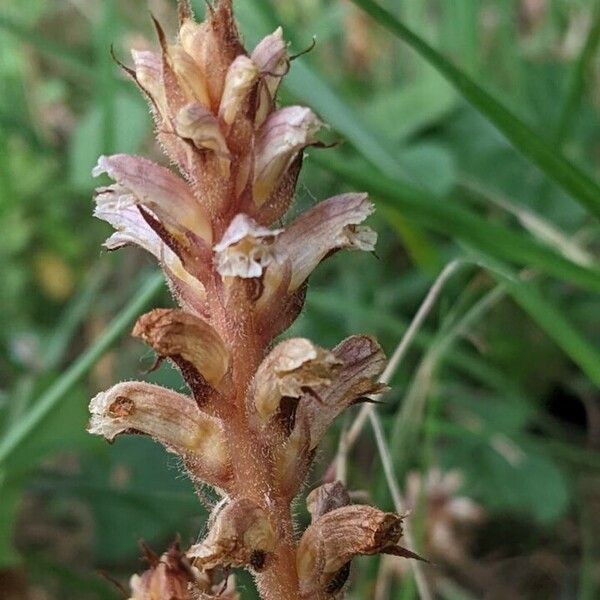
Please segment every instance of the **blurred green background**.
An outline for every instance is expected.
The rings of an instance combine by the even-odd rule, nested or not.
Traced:
[[[392,451],[396,478],[413,504],[419,551],[436,563],[426,570],[438,598],[600,598],[600,309],[599,226],[600,109],[599,10],[596,0],[382,0],[383,14],[368,0],[236,0],[238,16],[248,47],[281,23],[294,54],[317,42],[316,49],[294,62],[281,101],[308,104],[332,126],[325,138],[339,144],[332,150],[310,150],[298,192],[298,209],[345,190],[368,190],[379,208],[372,224],[381,233],[377,256],[341,253],[320,267],[312,279],[305,311],[292,330],[326,347],[355,332],[375,334],[391,355],[439,272],[454,259],[457,264],[394,378],[393,387],[380,411]],[[98,155],[117,151],[146,154],[160,160],[144,100],[113,64],[109,47],[127,64],[129,47],[155,47],[150,10],[172,34],[175,30],[174,2],[166,0],[30,0],[0,6],[0,536],[0,599],[115,599],[123,596],[101,573],[123,582],[140,567],[138,539],[161,552],[178,532],[186,544],[202,533],[206,514],[175,460],[145,438],[119,439],[112,447],[85,433],[89,397],[122,379],[145,378],[179,389],[182,381],[168,365],[147,376],[153,356],[127,336],[133,318],[146,307],[170,305],[165,289],[157,283],[151,258],[133,249],[110,256],[100,248],[109,228],[92,218],[92,167]],[[416,598],[415,585],[406,565],[372,558],[356,561],[349,598]],[[385,509],[394,509],[371,431],[366,428],[349,457],[348,486]],[[322,449],[311,477],[319,482],[335,452],[340,431],[351,422],[352,414],[340,419]],[[243,598],[255,598],[251,580],[240,577]],[[296,510],[303,523],[307,518],[302,502]]]

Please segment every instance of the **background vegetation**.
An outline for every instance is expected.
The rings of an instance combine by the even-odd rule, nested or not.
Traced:
[[[321,267],[311,281],[306,310],[292,332],[327,346],[356,331],[376,334],[391,355],[435,279],[447,263],[458,261],[398,370],[385,403],[379,407],[401,489],[414,492],[419,475],[432,482],[436,471],[460,474],[460,488],[438,483],[413,494],[419,550],[437,563],[426,570],[440,598],[598,598],[600,594],[600,374],[599,247],[600,190],[595,182],[600,167],[599,66],[600,14],[596,0],[372,0],[237,0],[238,15],[249,46],[281,22],[295,53],[317,40],[316,49],[294,62],[282,100],[309,104],[332,126],[327,138],[340,144],[333,150],[311,150],[298,195],[300,207],[347,189],[369,191],[379,208],[373,225],[382,233],[377,256],[339,255]],[[182,382],[168,366],[144,376],[153,356],[126,336],[133,318],[149,305],[165,306],[169,301],[148,257],[132,250],[109,256],[99,248],[109,229],[91,217],[93,185],[90,172],[98,154],[120,151],[158,155],[144,101],[113,64],[109,46],[127,63],[127,48],[154,46],[149,10],[174,31],[173,1],[161,0],[31,0],[3,4],[0,13],[0,586],[0,598],[120,598],[119,591],[98,574],[102,570],[121,581],[140,568],[136,543],[141,538],[160,552],[178,532],[186,543],[202,533],[205,514],[173,459],[146,439],[121,439],[112,448],[85,433],[88,398],[118,380],[143,376],[178,389]],[[352,598],[412,598],[416,594],[411,572],[365,558],[353,572]],[[348,485],[390,510],[393,506],[371,431],[366,428],[348,459]],[[325,445],[312,477],[320,480],[335,453],[340,432],[356,414],[343,419]],[[242,578],[243,597],[253,598],[252,582]]]

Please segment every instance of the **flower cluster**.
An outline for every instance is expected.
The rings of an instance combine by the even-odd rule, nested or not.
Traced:
[[[275,95],[291,61],[281,29],[264,38],[248,56],[240,40],[229,0],[208,7],[206,21],[197,24],[186,1],[179,2],[180,25],[176,42],[172,44],[156,22],[160,52],[133,52],[133,68],[123,67],[147,97],[155,121],[158,140],[179,174],[143,158],[124,155],[101,156],[93,175],[107,174],[115,183],[97,190],[95,214],[117,230],[104,244],[111,250],[134,243],[157,257],[179,308],[154,310],[138,319],[132,334],[178,367],[190,391],[189,397],[145,382],[123,382],[96,396],[91,402],[90,431],[111,440],[120,434],[134,432],[149,435],[180,456],[194,483],[212,485],[223,497],[210,519],[207,537],[184,554],[174,548],[131,583],[134,599],[214,597],[212,574],[235,566],[252,570],[263,598],[338,598],[353,556],[380,552],[411,555],[397,545],[401,532],[401,518],[370,507],[324,500],[332,490],[320,489],[309,497],[313,522],[297,543],[289,507],[303,484],[318,445],[333,419],[346,407],[385,390],[377,380],[386,360],[375,339],[354,335],[329,351],[305,339],[289,339],[272,347],[273,340],[293,323],[302,308],[309,274],[325,257],[342,248],[373,251],[377,234],[362,224],[374,209],[365,194],[345,194],[328,199],[284,227],[279,226],[292,201],[305,147],[315,145],[321,122],[310,109],[298,106],[277,109]],[[153,591],[164,584],[178,590],[169,596]]]

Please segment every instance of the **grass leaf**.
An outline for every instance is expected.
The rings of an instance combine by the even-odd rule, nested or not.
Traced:
[[[372,0],[352,0],[380,24],[406,43],[425,59],[438,69],[441,74],[461,92],[465,99],[495,125],[518,150],[541,169],[549,179],[555,182],[596,216],[600,218],[600,187],[586,174],[568,160],[559,152],[554,151],[540,136],[496,99],[477,84],[465,73],[450,62],[420,37],[403,24],[391,13],[381,7]]]
[[[147,279],[143,286],[136,293],[132,301],[117,315],[97,342],[88,348],[52,385],[23,417],[8,430],[0,443],[0,465],[6,462],[32,433],[37,428],[43,423],[74,385],[84,377],[102,356],[123,333],[149,302],[164,287],[164,280],[161,273],[156,273]]]
[[[535,267],[545,273],[594,291],[600,291],[600,270],[576,264],[528,236],[492,222],[463,207],[436,197],[400,181],[387,178],[364,165],[351,164],[332,152],[311,154],[311,160],[338,176],[351,187],[368,191],[376,199],[387,205],[397,208],[405,218],[413,220],[423,227],[467,242],[486,255],[524,267]]]

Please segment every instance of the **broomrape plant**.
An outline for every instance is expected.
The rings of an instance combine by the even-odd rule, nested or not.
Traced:
[[[223,498],[210,516],[206,538],[183,553],[176,544],[160,558],[148,553],[149,570],[131,580],[133,600],[238,598],[229,567],[247,568],[253,573],[263,599],[340,599],[352,557],[380,553],[416,557],[397,544],[402,534],[402,517],[369,506],[353,505],[341,483],[326,484],[311,492],[306,500],[313,520],[298,542],[290,506],[303,485],[318,445],[334,418],[348,406],[385,391],[378,379],[386,361],[378,342],[367,336],[351,336],[329,351],[305,339],[289,339],[273,346],[273,340],[294,322],[302,308],[309,274],[325,257],[342,248],[373,251],[377,234],[362,224],[374,209],[365,194],[345,194],[325,200],[283,228],[275,228],[291,205],[305,147],[316,145],[321,122],[310,109],[299,106],[276,109],[275,95],[291,63],[281,29],[263,39],[249,56],[242,45],[232,13],[231,0],[222,0],[207,9],[207,19],[198,25],[186,0],[179,1],[179,34],[172,45],[156,21],[160,52],[132,51],[134,68],[123,67],[147,98],[155,121],[157,139],[181,176],[144,158],[123,155],[101,156],[93,175],[107,174],[115,183],[97,189],[95,214],[117,230],[104,244],[111,251],[134,243],[157,257],[179,309],[156,309],[138,319],[132,334],[149,345],[160,359],[169,359],[178,367],[190,391],[189,396],[140,381],[122,382],[92,398],[89,431],[111,440],[123,433],[143,433],[162,443],[168,451],[178,454],[195,485],[211,484]]]

